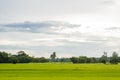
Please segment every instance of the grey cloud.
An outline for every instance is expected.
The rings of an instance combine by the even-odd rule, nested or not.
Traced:
[[[102,42],[107,41],[107,38],[106,38],[99,36],[88,36],[87,39],[87,41],[96,42]]]
[[[79,27],[81,25],[67,23],[67,22],[54,21],[50,21],[38,22],[27,22],[29,21],[22,23],[17,23],[5,24],[1,24],[0,27],[0,32],[32,32],[43,33],[52,32],[55,30],[53,29],[52,28],[52,27],[59,28],[60,27],[64,28],[67,27],[71,28],[75,27]]]
[[[105,5],[114,5],[115,3],[115,1],[111,0],[107,0],[100,2],[100,4]]]
[[[109,28],[105,28],[105,30],[120,30],[120,27],[111,27]]]

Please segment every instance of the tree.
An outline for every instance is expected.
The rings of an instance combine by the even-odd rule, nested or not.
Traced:
[[[50,61],[46,58],[44,57],[31,57],[31,62],[38,63],[45,63]]]
[[[90,63],[97,63],[97,58],[93,57],[90,58]]]
[[[115,52],[113,52],[112,57],[110,59],[110,63],[114,64],[118,64],[118,54]]]
[[[69,59],[74,63],[79,63],[79,58],[77,57],[73,57]]]
[[[7,53],[3,51],[4,52],[0,52],[0,63],[8,63],[9,60],[8,53]]]
[[[86,63],[87,61],[87,57],[85,56],[80,56],[79,59],[79,63]]]
[[[100,63],[101,62],[105,64],[107,63],[107,52],[104,52],[104,53],[100,59]]]
[[[86,61],[86,63],[91,63],[91,58],[87,58]]]
[[[28,56],[24,51],[20,51],[16,53],[19,55],[17,56]]]
[[[14,64],[18,63],[19,61],[17,57],[15,56],[17,55],[12,55],[10,58],[10,62]]]
[[[54,53],[50,55],[50,59],[51,58],[53,62],[55,62],[56,54],[56,52],[52,52]]]
[[[47,59],[43,57],[39,58],[41,63],[44,63],[49,62],[48,59]]]
[[[28,63],[32,61],[30,60],[32,60],[30,56],[28,55],[23,51],[20,51],[16,54],[18,54],[17,57],[19,61],[19,63]]]

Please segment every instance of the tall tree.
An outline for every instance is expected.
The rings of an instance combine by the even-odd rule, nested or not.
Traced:
[[[56,52],[52,52],[54,53],[50,55],[50,59],[51,58],[53,62],[55,62],[56,54]]]
[[[118,56],[117,52],[113,52],[112,56],[110,60],[110,63],[114,64],[118,64]]]
[[[105,64],[107,63],[107,52],[104,52],[104,53],[100,59],[100,63],[101,62]]]

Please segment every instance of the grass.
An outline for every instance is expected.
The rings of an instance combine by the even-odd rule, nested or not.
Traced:
[[[120,64],[116,65],[112,65],[96,64],[80,64],[64,63],[54,63],[56,64],[52,63],[39,64],[35,63],[37,64],[29,63],[31,64],[0,64],[0,80],[108,80],[106,79],[113,80],[120,80]]]

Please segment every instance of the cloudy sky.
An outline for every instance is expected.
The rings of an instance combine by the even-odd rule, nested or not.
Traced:
[[[12,53],[16,53],[20,50],[23,50],[27,53],[33,56],[42,56],[49,57],[51,53],[55,51],[56,52],[58,57],[62,57],[81,56],[85,55],[88,56],[96,56],[98,57],[102,55],[104,51],[108,52],[109,57],[113,51],[120,53],[120,0],[0,0],[0,50],[2,51],[6,51]]]

